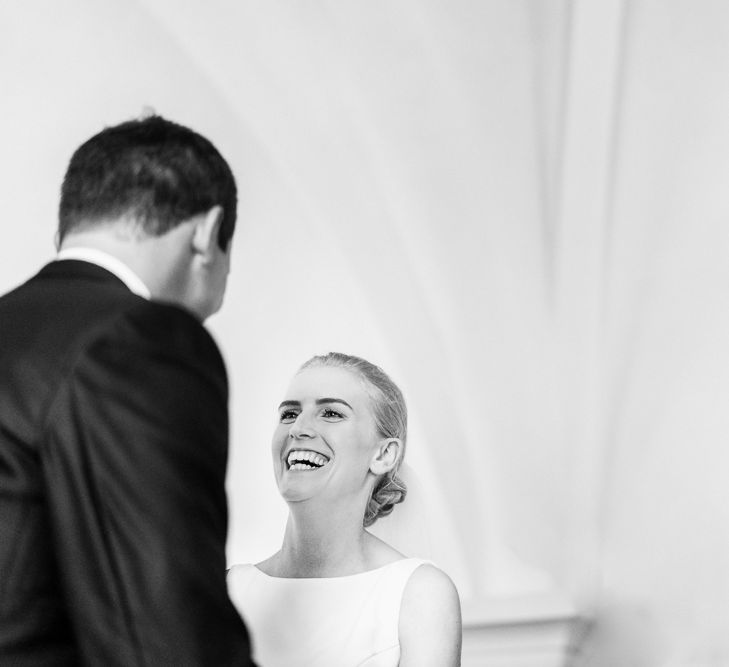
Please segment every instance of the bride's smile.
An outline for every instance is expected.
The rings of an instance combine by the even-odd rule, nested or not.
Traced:
[[[317,470],[323,467],[329,462],[329,458],[317,452],[310,450],[292,449],[285,458],[288,466],[288,470]]]

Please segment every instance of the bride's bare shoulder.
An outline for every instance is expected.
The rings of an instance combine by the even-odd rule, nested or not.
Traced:
[[[408,581],[402,598],[399,625],[399,633],[402,652],[401,665],[444,666],[455,666],[460,664],[461,640],[461,613],[459,596],[455,585],[447,574],[432,564],[423,564],[415,570]]]

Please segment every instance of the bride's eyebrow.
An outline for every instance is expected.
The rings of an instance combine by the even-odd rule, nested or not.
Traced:
[[[330,398],[326,397],[322,398],[316,400],[316,405],[319,405],[333,403],[339,403],[344,405],[348,408],[354,412],[353,408],[345,401],[343,399],[335,398]]]
[[[300,407],[301,405],[302,404],[298,401],[292,400],[285,400],[280,404],[278,409],[281,410],[282,408],[289,407]]]

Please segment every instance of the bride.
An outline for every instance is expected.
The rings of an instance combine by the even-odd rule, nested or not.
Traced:
[[[448,575],[427,561],[407,557],[366,530],[377,518],[389,514],[407,492],[397,473],[405,452],[407,412],[401,391],[380,368],[355,356],[331,353],[308,360],[294,377],[279,410],[279,421],[272,442],[274,472],[280,492],[290,509],[281,549],[258,565],[235,565],[227,575],[231,597],[250,629],[256,661],[264,667],[454,667],[460,665],[461,623],[459,595]]]

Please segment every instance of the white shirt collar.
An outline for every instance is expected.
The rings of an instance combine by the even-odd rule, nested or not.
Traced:
[[[151,299],[151,293],[149,289],[134,271],[119,259],[101,250],[83,247],[69,247],[59,251],[55,260],[80,260],[95,264],[111,272],[117,277],[134,293],[148,300]]]

